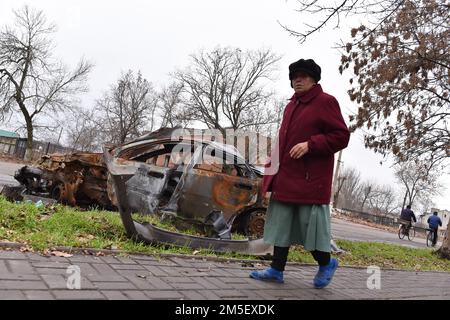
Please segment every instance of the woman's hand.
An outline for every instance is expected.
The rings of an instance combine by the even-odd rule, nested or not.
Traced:
[[[297,159],[301,158],[303,156],[309,151],[308,142],[303,142],[297,144],[291,149],[289,153],[292,158]]]

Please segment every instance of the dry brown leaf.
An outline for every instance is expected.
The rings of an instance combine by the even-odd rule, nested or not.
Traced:
[[[73,256],[72,254],[64,253],[66,252],[56,251],[52,251],[51,254],[57,257],[63,257],[68,258]]]
[[[22,246],[24,247],[20,247],[19,251],[22,252],[34,252],[34,249],[28,246]]]

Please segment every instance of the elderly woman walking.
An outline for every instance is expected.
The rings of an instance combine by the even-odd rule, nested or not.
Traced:
[[[332,96],[324,92],[319,82],[321,78],[321,68],[311,59],[301,59],[289,65],[289,79],[295,92],[284,110],[283,120],[278,133],[279,137],[278,143],[272,155],[270,167],[277,168],[276,172],[265,172],[262,190],[263,194],[271,190],[271,197],[268,209],[264,231],[264,241],[274,246],[274,254],[270,268],[259,271],[253,271],[249,276],[254,279],[284,282],[283,273],[286,264],[290,246],[296,244],[301,245],[310,252],[319,265],[319,269],[313,281],[314,287],[323,288],[329,284],[338,266],[337,260],[331,257],[330,205],[331,190],[334,162],[334,154],[348,145],[350,134],[342,116],[337,100]],[[274,154],[279,155],[276,160]]]

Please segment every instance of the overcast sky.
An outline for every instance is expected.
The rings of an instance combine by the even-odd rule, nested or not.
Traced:
[[[12,9],[17,9],[26,4],[44,11],[49,21],[54,22],[58,28],[55,38],[56,47],[54,54],[69,66],[74,66],[82,56],[95,64],[89,80],[90,91],[82,97],[83,104],[89,104],[101,95],[119,76],[121,72],[129,69],[142,71],[143,75],[157,87],[168,83],[170,73],[189,64],[189,55],[202,49],[209,50],[219,46],[239,47],[243,50],[269,48],[283,57],[278,65],[278,80],[273,83],[274,88],[279,96],[288,98],[293,94],[288,79],[288,65],[301,58],[313,58],[322,68],[321,84],[324,90],[337,98],[348,123],[348,115],[356,111],[357,107],[350,101],[346,93],[348,89],[348,75],[341,76],[338,71],[340,53],[332,47],[342,39],[348,39],[349,28],[335,29],[329,27],[301,45],[281,27],[280,23],[299,30],[303,23],[319,18],[309,18],[295,11],[296,1],[276,0],[161,0],[157,1],[131,0],[124,1],[86,0],[29,0],[0,0],[0,26],[12,22]],[[364,148],[362,132],[352,134],[349,147],[343,152],[343,166],[353,166],[360,171],[364,179],[371,179],[379,183],[388,184],[397,188],[389,163],[379,164],[381,157]],[[444,196],[436,200],[437,207],[450,209],[450,191],[446,190]],[[343,21],[344,26],[353,25],[358,21]],[[446,174],[443,178],[450,188],[449,178]]]

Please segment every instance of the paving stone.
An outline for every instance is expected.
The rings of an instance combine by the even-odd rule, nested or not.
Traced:
[[[124,264],[136,264],[136,262],[132,259],[126,257],[116,256],[114,257],[120,262]]]
[[[128,299],[133,300],[149,300],[149,298],[145,293],[144,291],[140,291],[124,290],[123,293]]]
[[[101,294],[101,292],[94,290],[53,290],[52,293],[58,300],[86,300],[91,299],[95,300],[106,299],[106,297],[105,296]]]
[[[148,276],[150,277],[147,277],[147,281],[148,281],[156,288],[154,289],[163,290],[169,290],[174,288],[166,282],[161,279],[165,279],[152,276]]]
[[[72,264],[65,262],[57,262],[45,261],[41,261],[39,262],[31,262],[31,265],[35,268],[49,268],[62,269],[66,269]]]
[[[221,298],[235,298],[237,299],[242,297],[246,297],[247,296],[243,293],[237,290],[217,290],[213,292]]]
[[[200,294],[208,300],[220,300],[221,298],[213,292],[216,292],[213,290],[197,290]]]
[[[6,273],[10,273],[6,264],[6,260],[0,260],[0,274]]]
[[[121,290],[138,289],[132,283],[128,282],[93,282],[94,287],[101,290]]]
[[[28,260],[7,260],[6,263],[12,273],[23,274],[34,274],[35,272],[31,264]]]
[[[96,270],[99,275],[117,276],[120,274],[112,268],[107,264],[103,263],[92,263],[91,266]]]
[[[0,290],[0,300],[22,300],[26,299],[25,295],[19,290]]]
[[[171,286],[176,289],[183,290],[191,290],[204,289],[204,288],[201,284],[197,283],[171,283]]]
[[[120,291],[108,290],[104,290],[106,291],[101,291],[101,294],[105,296],[108,300],[128,300],[129,298],[124,294]]]
[[[132,265],[128,264],[111,264],[110,266],[115,270],[146,270],[144,267],[144,266],[137,264]]]
[[[195,278],[196,283],[201,284],[205,289],[214,290],[219,289],[219,287],[215,284],[208,280],[210,279],[206,277],[204,278]]]
[[[6,289],[10,290],[12,289],[21,290],[25,290],[27,289],[32,290],[47,289],[47,288],[44,282],[40,281],[18,280],[0,280],[0,290],[4,290]]]
[[[31,252],[26,252],[25,255],[29,261],[47,261],[49,260],[47,256],[44,256],[40,254]]]
[[[157,258],[153,256],[141,255],[130,255],[129,258],[134,260],[139,263],[140,263],[144,261],[150,262],[154,262],[158,260]]]
[[[231,287],[230,285],[225,283],[219,279],[218,278],[210,277],[212,278],[208,278],[208,282],[209,282],[217,286],[219,290],[220,289],[230,289]]]
[[[125,277],[118,275],[88,275],[87,278],[89,281],[94,282],[125,282],[127,281],[126,277]]]
[[[144,265],[145,269],[149,271],[152,275],[157,276],[168,276],[169,274],[161,268],[157,266],[151,265]]]
[[[53,274],[66,275],[67,273],[67,268],[35,268],[37,274],[41,274],[41,275],[46,274],[55,275]]]
[[[130,290],[120,291],[111,291],[107,290],[109,291],[101,291],[102,294],[110,300],[147,300],[149,299],[145,294],[143,291],[134,291]]]
[[[36,274],[25,274],[11,273],[8,272],[4,273],[0,273],[0,280],[34,280],[38,281],[41,280],[40,276]]]
[[[136,286],[135,287],[142,290],[153,289],[155,288],[150,282],[145,279],[147,278],[141,278],[137,276],[127,276],[126,278],[132,283]]]
[[[104,261],[99,257],[92,256],[88,255],[75,255],[72,257],[68,258],[68,259],[71,264],[84,263],[89,263],[93,264],[94,263],[98,264],[100,263],[104,263]]]
[[[248,283],[247,278],[243,278],[227,277],[218,277],[218,279],[227,284],[234,284],[239,283],[244,284]]]
[[[8,251],[0,250],[0,259],[17,260],[24,260],[29,258],[23,253],[19,251]]]
[[[164,277],[164,280],[169,283],[195,283],[195,282],[192,278],[186,277]]]
[[[80,269],[81,274],[82,276],[86,276],[97,275],[98,274],[97,270],[92,267],[89,263],[78,263],[74,265],[78,266]]]
[[[206,298],[198,292],[193,290],[189,290],[185,291],[181,290],[177,292],[181,293],[184,297],[185,299],[190,300],[203,300]]]
[[[145,291],[145,295],[146,294],[148,298],[153,299],[184,299],[184,295],[181,293],[177,291]]]
[[[192,264],[186,259],[175,257],[171,257],[170,260],[174,262],[176,265],[184,267],[192,267]]]
[[[104,256],[102,258],[101,256],[101,260],[105,263],[110,264],[120,264],[121,262],[114,257],[112,256]]]
[[[26,297],[26,299],[33,300],[53,300],[55,299],[49,291],[39,290],[27,290],[23,291],[23,293]]]

